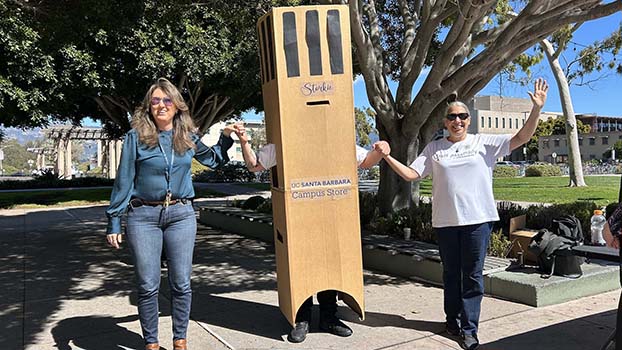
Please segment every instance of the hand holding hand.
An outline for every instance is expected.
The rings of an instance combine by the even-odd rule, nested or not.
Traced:
[[[382,154],[383,158],[389,155],[391,151],[390,145],[385,141],[378,141],[373,144],[373,150]]]
[[[224,136],[229,137],[233,131],[234,133],[235,131],[236,124],[237,125],[243,124],[241,122],[237,122],[237,123],[226,125],[223,130],[222,133]]]
[[[119,234],[108,234],[107,236],[107,240],[109,244],[113,247],[117,249],[120,249],[120,245],[122,242],[123,241],[122,234],[118,233]]]
[[[538,78],[534,84],[534,92],[528,92],[529,95],[532,101],[533,105],[541,109],[546,101],[548,89],[549,87],[546,81],[542,78]]]
[[[245,127],[243,123],[239,123],[241,124],[235,124],[234,127],[234,131],[241,143],[247,143],[248,141],[248,136],[245,130]]]

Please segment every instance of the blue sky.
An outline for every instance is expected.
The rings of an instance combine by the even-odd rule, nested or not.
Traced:
[[[571,86],[571,92],[575,113],[594,113],[607,116],[622,116],[622,111],[617,104],[622,97],[622,76],[612,73],[608,76],[591,85],[594,88]],[[619,27],[622,22],[622,13],[617,13],[608,17],[585,23],[575,34],[572,41],[576,44],[576,53],[582,49],[581,45],[588,45],[599,39],[604,38]],[[546,78],[550,86],[547,101],[544,107],[544,111],[561,112],[559,93],[553,76],[547,63],[544,59],[541,64],[532,69],[534,76]],[[360,76],[354,83],[354,103],[356,107],[364,108],[369,106],[364,84]],[[503,95],[509,97],[521,97],[528,98],[527,90],[533,90],[533,86],[525,87],[513,84],[506,84],[503,88]],[[493,79],[478,95],[499,95],[499,84]],[[247,120],[261,120],[262,116],[252,112],[242,115]],[[566,57],[570,60],[573,56],[575,45],[571,44],[566,52]],[[419,89],[426,76],[422,74],[415,85],[415,91]],[[622,60],[622,52],[617,57],[618,62]],[[393,92],[396,87],[392,86]]]

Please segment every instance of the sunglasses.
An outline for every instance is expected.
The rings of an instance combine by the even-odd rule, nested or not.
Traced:
[[[173,102],[171,98],[167,97],[162,98],[160,97],[152,97],[151,100],[151,105],[159,105],[161,101],[162,102],[163,102],[166,107],[170,107],[173,106]]]
[[[452,114],[448,114],[446,117],[448,120],[453,121],[457,118],[460,118],[460,120],[465,120],[471,116],[467,113],[450,113]]]

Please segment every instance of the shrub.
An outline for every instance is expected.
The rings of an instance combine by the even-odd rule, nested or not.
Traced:
[[[257,207],[256,211],[262,213],[268,214],[272,214],[272,205],[271,198],[270,198],[266,200],[261,204]]]
[[[375,193],[359,191],[359,206],[360,222],[363,227],[367,225],[376,217],[377,213],[377,197]]]
[[[493,171],[493,177],[496,178],[503,178],[516,177],[519,175],[518,168],[511,166],[497,166]]]
[[[264,197],[260,196],[252,196],[242,203],[241,208],[244,209],[255,210],[262,204],[267,200]]]
[[[221,167],[210,171],[204,171],[194,176],[194,181],[201,182],[252,182],[255,178],[255,174],[249,171],[244,163],[238,162],[229,162]]]
[[[493,231],[491,234],[490,240],[488,248],[488,255],[504,258],[508,256],[507,255],[511,246],[511,242],[505,235],[503,230]]]
[[[556,176],[562,176],[561,170],[559,166],[548,164],[535,164],[537,165],[532,165],[526,168],[525,173],[525,177],[535,177]]]

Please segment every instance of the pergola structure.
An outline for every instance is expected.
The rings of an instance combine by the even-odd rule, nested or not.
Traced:
[[[80,127],[72,126],[60,126],[49,128],[44,130],[46,137],[53,140],[56,158],[55,163],[55,172],[61,178],[69,179],[72,175],[71,163],[72,153],[71,140],[97,140],[97,166],[102,167],[104,175],[111,179],[116,177],[116,171],[120,160],[122,143],[122,139],[112,139],[99,128]]]

